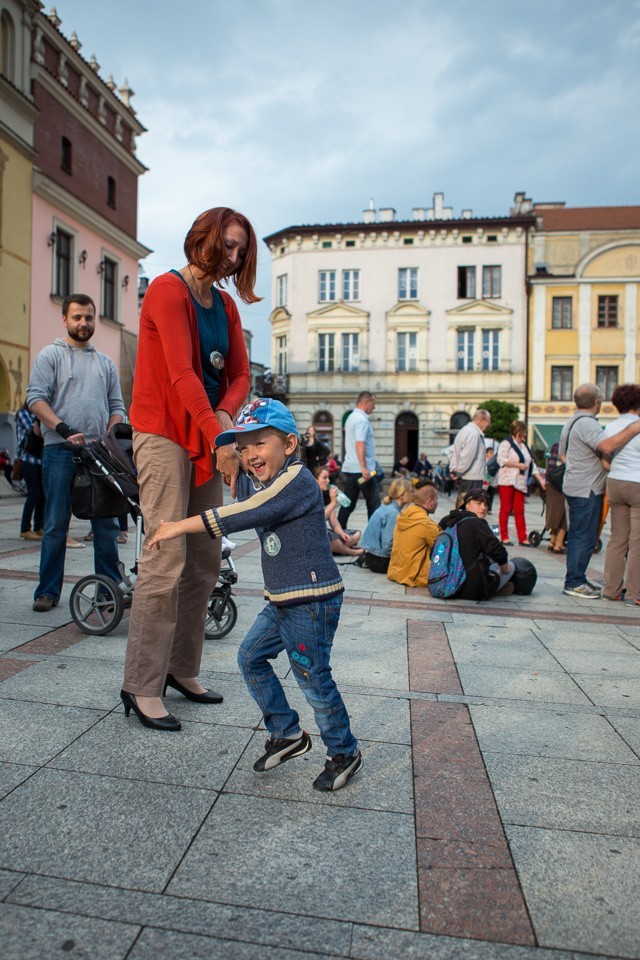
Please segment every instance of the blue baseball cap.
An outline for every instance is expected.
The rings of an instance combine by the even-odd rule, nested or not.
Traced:
[[[280,401],[270,398],[258,398],[245,405],[238,417],[234,428],[220,433],[216,439],[216,447],[230,444],[236,442],[240,435],[255,431],[268,426],[288,434],[300,435],[294,418],[288,408]]]

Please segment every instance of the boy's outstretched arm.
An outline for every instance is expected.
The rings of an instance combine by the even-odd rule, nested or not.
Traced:
[[[152,538],[145,542],[145,547],[148,549],[159,548],[161,541],[173,539],[186,534],[195,533],[204,533],[206,529],[203,521],[200,515],[196,515],[185,519],[181,521],[161,521],[161,525]]]

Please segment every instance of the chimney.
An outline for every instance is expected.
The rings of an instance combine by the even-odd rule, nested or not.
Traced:
[[[426,208],[420,208],[414,207],[412,210],[412,219],[415,221],[424,221],[426,218]]]
[[[379,212],[379,216],[380,222],[386,222],[395,221],[396,216],[396,212],[395,208],[380,208]]]
[[[464,209],[461,211],[461,215],[462,219],[470,220],[473,216],[473,211],[470,209]]]
[[[374,198],[370,197],[369,208],[363,211],[363,222],[368,223],[376,223],[376,212],[374,204]]]

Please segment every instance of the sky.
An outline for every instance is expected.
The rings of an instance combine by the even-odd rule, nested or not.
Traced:
[[[358,222],[372,197],[376,208],[395,207],[399,219],[410,219],[412,207],[430,207],[434,192],[443,192],[455,215],[469,207],[478,215],[507,215],[516,190],[538,201],[565,201],[569,207],[640,204],[640,0],[264,0],[56,0],[63,35],[77,32],[86,60],[95,52],[103,80],[112,74],[119,87],[126,78],[135,92],[132,104],[147,132],[138,139],[138,157],[150,170],[140,179],[138,239],[154,251],[143,263],[148,278],[184,264],[183,240],[196,215],[212,206],[231,206],[249,216],[259,238],[258,305],[240,305],[244,326],[253,331],[253,360],[270,362],[271,271],[269,251],[260,238],[292,224]]]

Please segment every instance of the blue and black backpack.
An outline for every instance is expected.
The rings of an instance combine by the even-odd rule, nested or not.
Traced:
[[[467,518],[462,517],[456,525],[443,531],[436,539],[431,554],[431,560],[428,578],[428,590],[434,598],[446,599],[454,596],[466,580],[466,571],[460,553],[457,528]]]

